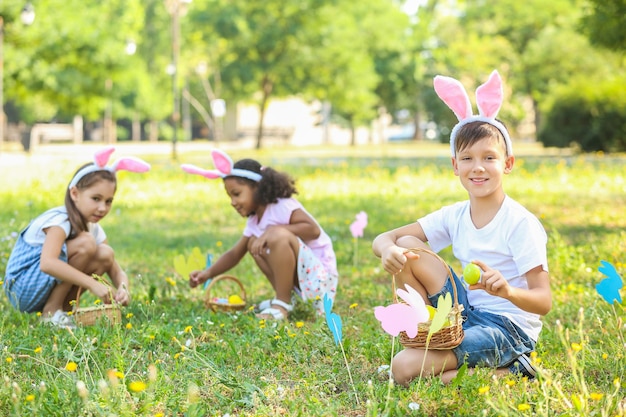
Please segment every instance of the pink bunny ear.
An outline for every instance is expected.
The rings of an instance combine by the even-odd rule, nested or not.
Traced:
[[[125,157],[118,160],[112,165],[111,169],[115,172],[122,170],[128,171],[130,172],[141,173],[149,171],[151,167],[148,163],[138,158],[134,157]]]
[[[94,154],[94,160],[96,165],[101,168],[105,167],[105,166],[109,160],[111,155],[115,150],[115,148],[111,146],[112,147],[107,147],[98,151]]]
[[[234,164],[232,159],[224,152],[216,149],[211,151],[214,164],[218,171],[226,175],[230,173],[232,169]]]
[[[224,175],[219,172],[214,170],[206,170],[190,164],[182,164],[181,169],[186,172],[191,174],[200,175],[207,178],[211,179],[215,179],[220,178]]]
[[[437,75],[434,79],[434,88],[437,94],[440,98],[454,113],[459,121],[472,116],[472,111],[470,99],[462,84],[457,80],[450,77]]]
[[[496,69],[490,75],[489,79],[485,83],[478,87],[476,91],[477,105],[480,115],[490,118],[496,118],[502,104],[503,96],[502,81]]]

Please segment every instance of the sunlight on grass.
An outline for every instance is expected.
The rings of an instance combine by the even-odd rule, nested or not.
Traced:
[[[545,325],[534,360],[541,376],[533,381],[510,376],[498,378],[483,368],[454,386],[445,386],[436,380],[414,383],[408,390],[389,383],[388,368],[393,343],[373,315],[373,306],[392,303],[391,281],[371,252],[371,241],[380,232],[414,221],[425,213],[467,197],[440,146],[419,147],[420,157],[413,157],[415,148],[385,147],[379,150],[265,150],[249,155],[296,177],[300,199],[333,239],[338,260],[340,284],[334,309],[343,319],[343,344],[354,384],[350,380],[343,357],[323,319],[316,319],[311,306],[300,302],[288,322],[259,321],[248,309],[232,313],[214,313],[204,307],[202,289],[191,289],[174,268],[174,257],[196,248],[217,258],[239,238],[246,222],[230,206],[221,182],[186,175],[163,154],[145,157],[154,167],[148,175],[121,174],[113,209],[102,223],[120,262],[130,276],[133,304],[124,309],[121,326],[92,326],[69,331],[38,325],[38,316],[16,313],[3,294],[0,299],[0,416],[48,415],[143,416],[266,416],[270,415],[343,416],[467,415],[624,416],[626,405],[625,306],[609,305],[597,295],[600,260],[611,261],[623,278],[626,274],[626,158],[601,155],[574,156],[533,152],[518,157],[514,172],[505,178],[505,191],[540,217],[549,234],[548,253],[555,308],[544,319]],[[51,156],[44,165],[37,157],[0,170],[4,182],[0,194],[0,281],[18,232],[36,215],[62,202],[68,180],[81,161]],[[248,256],[230,273],[243,282],[250,304],[272,296],[272,288]],[[348,227],[358,212],[367,211],[368,223],[362,238],[354,239]],[[181,154],[182,161],[210,167],[208,153]],[[449,250],[441,255],[458,269]],[[363,401],[356,404],[354,390]],[[233,158],[245,156],[238,150]]]

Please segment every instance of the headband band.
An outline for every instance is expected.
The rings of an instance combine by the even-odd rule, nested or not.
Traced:
[[[449,77],[437,75],[434,79],[434,88],[437,94],[440,98],[454,113],[459,121],[454,127],[450,135],[450,145],[452,157],[455,157],[455,141],[459,130],[467,124],[478,121],[487,123],[497,128],[502,134],[504,138],[508,156],[513,154],[511,138],[505,126],[500,122],[496,118],[502,104],[503,96],[502,81],[496,69],[490,75],[488,80],[476,89],[476,99],[479,115],[474,115],[469,97],[465,89],[459,81]]]
[[[77,172],[72,179],[68,187],[70,189],[78,184],[78,182],[88,174],[100,171],[108,171],[114,174],[118,171],[125,170],[131,172],[142,173],[150,170],[150,165],[141,159],[133,157],[125,157],[115,161],[111,166],[106,166],[111,154],[115,151],[115,147],[108,147],[96,152],[94,155],[94,163],[91,164],[84,167]]]
[[[251,180],[255,182],[261,181],[262,175],[256,172],[244,169],[234,168],[234,164],[232,160],[225,152],[215,149],[210,152],[211,153],[211,154],[216,170],[206,170],[190,164],[182,164],[181,167],[185,172],[192,174],[200,175],[210,179],[233,177],[239,177]]]

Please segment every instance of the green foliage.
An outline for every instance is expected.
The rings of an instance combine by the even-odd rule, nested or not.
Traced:
[[[586,12],[581,21],[581,27],[583,32],[587,33],[591,41],[595,44],[601,45],[609,49],[618,50],[622,51],[626,50],[626,32],[623,28],[623,18],[626,14],[626,3],[621,0],[589,0]]]
[[[568,147],[574,144],[584,151],[596,151],[615,152],[626,151],[626,77],[616,77],[603,81],[590,82],[586,77],[561,90],[556,95],[539,134],[538,139],[546,146]]]
[[[545,317],[536,362],[542,376],[538,381],[496,376],[488,370],[477,370],[446,386],[437,380],[415,381],[408,390],[391,384],[385,366],[399,346],[382,331],[372,308],[391,303],[391,281],[371,252],[371,242],[378,233],[414,221],[417,217],[467,196],[449,167],[448,146],[417,144],[403,147],[360,148],[361,157],[354,157],[354,148],[304,149],[278,149],[271,152],[233,151],[232,158],[252,157],[296,177],[301,201],[332,237],[338,258],[340,285],[333,311],[342,316],[345,351],[359,399],[357,404],[344,361],[323,319],[315,317],[309,306],[301,302],[287,323],[261,322],[248,311],[234,314],[214,313],[204,308],[202,290],[188,288],[187,280],[175,273],[174,258],[197,247],[217,257],[239,238],[245,221],[233,211],[220,183],[187,174],[163,155],[141,155],[153,165],[150,173],[140,175],[122,172],[112,212],[102,221],[110,242],[130,278],[133,303],[124,310],[122,327],[84,327],[71,332],[42,326],[35,315],[17,313],[0,294],[0,415],[11,417],[30,415],[154,416],[213,415],[267,416],[272,415],[332,416],[358,415],[377,416],[518,415],[528,406],[539,416],[619,415],[624,412],[623,397],[626,365],[623,306],[609,306],[596,294],[594,285],[603,278],[597,271],[601,258],[613,263],[624,278],[625,229],[624,156],[585,155],[571,158],[518,144],[515,171],[505,179],[505,190],[541,218],[550,236],[548,253],[554,300],[553,310]],[[5,181],[0,193],[0,277],[19,230],[43,210],[62,203],[64,189],[76,166],[91,156],[92,149],[86,147],[67,157],[37,154],[27,158],[3,154],[0,175]],[[248,256],[230,272],[244,283],[250,304],[272,296],[271,287]],[[353,239],[348,227],[361,209],[369,214],[363,238]],[[206,166],[208,152],[187,152],[181,143],[180,161]],[[458,268],[449,250],[441,255]]]

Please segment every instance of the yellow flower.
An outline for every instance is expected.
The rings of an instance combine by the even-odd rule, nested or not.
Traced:
[[[352,303],[349,307],[349,309],[353,309],[357,307],[358,305],[358,303]]]
[[[302,328],[304,326],[304,322],[300,321],[297,321],[295,324],[296,328]]]
[[[35,397],[35,395],[34,394],[31,394],[27,395],[25,399],[26,399],[26,401],[30,402],[34,401]]]
[[[191,326],[186,326],[184,330],[184,333],[190,333],[193,327]]]
[[[488,387],[490,386],[482,386],[478,389],[478,393],[482,395],[488,393],[490,388]]]
[[[178,359],[181,355],[181,353],[177,353],[174,355],[174,359]]]
[[[275,340],[279,340],[281,338],[280,335],[275,335],[274,338]]]
[[[10,363],[14,360],[13,359],[12,357],[8,357],[4,360],[8,363]]]
[[[34,349],[34,353],[36,353],[36,354],[41,352],[42,351],[42,347],[38,347]]]
[[[517,383],[513,380],[507,380],[504,382],[508,385],[507,386],[511,387],[515,385]]]
[[[147,386],[146,383],[145,383],[141,381],[134,381],[130,383],[128,387],[131,391],[136,392],[141,392],[145,390]]]
[[[69,306],[74,306],[76,304],[76,300],[71,300],[69,304],[71,305]]]
[[[75,313],[72,311],[68,311],[67,314],[69,316],[73,315]]]
[[[176,281],[170,277],[167,277],[166,280],[167,283],[172,286],[176,286]]]
[[[571,348],[576,352],[578,352],[582,350],[582,344],[576,343],[575,342],[571,344]]]
[[[602,399],[603,398],[603,394],[601,393],[591,393],[590,396],[591,399],[597,401]]]
[[[135,315],[131,312],[129,312],[128,314],[127,312],[126,318],[129,319],[133,317]]]
[[[222,241],[217,241],[216,244],[217,247],[221,247],[223,245]]]
[[[97,305],[101,304],[102,301],[100,299],[96,299],[94,302],[95,305]]]
[[[43,312],[37,312],[36,315],[37,317],[41,317],[42,313]],[[71,305],[71,302],[70,303]]]
[[[519,403],[517,407],[518,411],[527,411],[527,410],[531,409],[531,407],[530,405],[525,403],[521,403],[520,405]]]
[[[75,372],[77,368],[77,364],[71,361],[66,364],[65,369],[70,372]]]
[[[608,358],[608,354],[607,353],[603,353],[602,355],[602,359],[606,360]]]
[[[123,380],[124,376],[123,372],[116,370],[115,370],[113,374],[118,378]]]
[[[128,329],[132,329],[133,325],[132,327],[132,323],[128,322],[130,323],[127,323],[125,327]]]
[[[148,336],[148,339],[153,340],[155,339],[155,335],[152,334]]]

